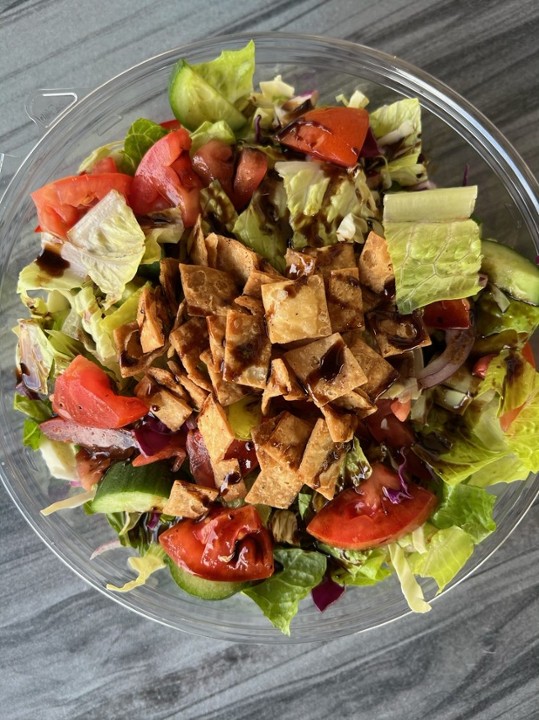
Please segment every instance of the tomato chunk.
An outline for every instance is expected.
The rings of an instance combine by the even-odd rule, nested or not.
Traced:
[[[234,204],[237,210],[241,210],[245,208],[267,173],[268,165],[267,156],[262,151],[252,148],[245,148],[241,151],[238,162],[234,179],[233,190],[233,194]]]
[[[129,194],[133,180],[130,176],[115,171],[79,175],[62,178],[42,187],[31,194],[32,199],[36,207],[40,229],[44,232],[48,232],[61,238],[65,238],[69,229],[80,219],[91,206],[108,194],[112,189],[116,190],[126,198]]]
[[[397,504],[392,503],[383,495],[383,486],[395,489],[401,485],[396,473],[380,463],[375,463],[370,478],[361,484],[358,491],[352,488],[343,491],[327,505],[320,510],[307,527],[307,531],[319,540],[336,547],[361,550],[392,542],[419,527],[430,517],[437,503],[436,495],[412,482],[408,482],[408,492],[411,498],[404,498]]]
[[[193,227],[199,214],[199,192],[202,185],[199,177],[194,172],[188,152],[191,144],[190,136],[183,127],[169,133],[154,143],[142,158],[134,176],[129,201],[132,208],[137,215],[144,215],[150,212],[177,206],[181,209],[183,220],[186,227]]]
[[[399,411],[399,415],[394,412],[392,400],[382,400],[378,402],[377,411],[365,418],[364,422],[373,438],[379,443],[383,443],[391,447],[399,449],[413,445],[415,441],[414,433],[410,424],[402,421],[399,416],[407,417],[404,413],[406,409],[404,405]]]
[[[272,542],[269,532],[264,526],[258,513],[253,506],[247,505],[235,509],[215,507],[201,520],[184,519],[161,534],[158,540],[165,551],[176,564],[194,574],[209,580],[226,581],[232,582],[264,579],[272,575],[274,568]]]
[[[284,128],[279,135],[279,141],[286,146],[325,161],[346,167],[351,167],[356,164],[369,128],[369,119],[368,112],[364,109],[345,107],[325,107],[309,111]]]
[[[146,405],[136,397],[126,397],[118,395],[113,389],[111,381],[105,372],[80,354],[72,361],[68,367],[56,380],[52,405],[53,411],[63,419],[72,421],[83,426],[106,429],[119,428],[138,420],[148,412]]]
[[[423,312],[423,320],[428,327],[439,329],[467,329],[471,326],[470,305],[468,299],[459,299],[455,300],[447,300],[437,301],[426,306]]]
[[[232,192],[232,182],[234,170],[234,151],[230,145],[214,138],[202,146],[193,156],[192,161],[193,167],[198,176],[202,179],[205,185],[209,185],[212,180],[218,180],[226,194],[231,198]]]

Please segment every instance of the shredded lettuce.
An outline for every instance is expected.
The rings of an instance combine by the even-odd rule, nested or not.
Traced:
[[[93,489],[75,494],[63,500],[55,502],[40,511],[42,515],[47,516],[60,510],[71,509],[82,506],[87,502],[92,499],[95,494],[95,486]],[[63,480],[68,478],[59,478]]]
[[[107,590],[124,593],[145,585],[150,576],[166,566],[164,550],[157,544],[150,546],[146,553],[141,556],[136,556],[128,558],[128,566],[138,575],[135,579],[127,582],[121,586],[116,586],[110,583],[106,585]]]
[[[329,555],[336,561],[331,571],[331,578],[336,582],[342,585],[365,586],[370,586],[382,581],[391,575],[391,571],[388,565],[388,557],[387,548],[383,547],[362,551],[347,550],[319,544],[319,548]]]
[[[68,240],[62,248],[62,256],[69,261],[74,261],[84,266],[87,274],[106,296],[104,307],[109,307],[121,298],[126,284],[135,276],[145,251],[145,236],[137,221],[133,212],[120,193],[112,190],[84,215],[68,232]]]
[[[299,609],[299,602],[308,595],[310,591],[322,581],[326,570],[326,557],[320,553],[294,548],[279,548],[274,551],[275,560],[282,566],[282,570],[277,570],[274,575],[260,583],[243,591],[248,596],[259,606],[271,623],[285,634],[290,636],[290,624]]]

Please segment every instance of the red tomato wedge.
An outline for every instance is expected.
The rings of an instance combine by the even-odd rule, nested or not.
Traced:
[[[253,148],[245,147],[240,153],[233,185],[233,198],[234,204],[237,210],[241,210],[245,208],[267,173],[268,165],[267,157],[264,152]]]
[[[120,428],[142,418],[148,411],[146,405],[136,397],[126,397],[118,395],[114,390],[110,379],[104,371],[80,354],[72,361],[68,367],[56,380],[52,404],[53,411],[62,418],[86,427],[109,429]]]
[[[115,171],[66,177],[48,184],[33,192],[31,196],[36,206],[40,229],[61,238],[65,238],[69,229],[80,219],[91,206],[108,194],[112,189],[116,190],[125,197],[129,195],[133,181],[130,176]]]
[[[404,447],[409,447],[414,444],[415,438],[413,430],[410,424],[402,421],[393,408],[393,401],[389,400],[381,400],[378,403],[376,412],[365,418],[364,422],[373,438],[380,444],[384,443],[394,448],[400,449]],[[399,409],[399,415],[404,415],[405,407],[403,404],[402,413]],[[406,420],[407,414],[404,417]]]
[[[391,410],[395,416],[400,422],[404,422],[408,417],[410,413],[411,409],[411,400],[407,400],[406,403],[396,399],[391,402]]]
[[[206,186],[213,180],[218,180],[226,194],[230,197],[232,193],[232,182],[234,170],[234,152],[230,145],[219,140],[214,139],[201,146],[197,152],[193,155],[192,162],[194,170]]]
[[[178,130],[182,128],[181,124],[178,120],[174,119],[170,120],[164,121],[160,123],[159,122],[160,126],[167,130],[173,131],[174,130]]]
[[[444,300],[435,302],[425,306],[423,313],[423,320],[428,327],[439,329],[467,329],[471,326],[470,305],[468,299],[460,299],[456,300]]]
[[[114,173],[118,172],[116,164],[112,157],[105,157],[96,163],[91,170],[89,174],[94,175],[104,173]]]
[[[188,151],[192,142],[186,129],[181,128],[167,134],[152,145],[143,157],[134,175],[129,202],[136,215],[144,215],[150,212],[177,206],[181,208],[183,220],[186,227],[193,227],[199,213],[199,193],[202,183],[193,169]]]
[[[201,520],[184,519],[160,535],[159,542],[167,554],[176,564],[190,572],[208,580],[235,582],[265,579],[272,575],[274,568],[272,542],[269,531],[265,528],[257,511],[253,506],[247,505],[235,509],[215,507]]]
[[[285,127],[278,135],[279,141],[286,146],[324,161],[350,168],[356,164],[369,128],[369,116],[367,111],[363,109],[344,107],[326,107],[309,111]]]
[[[422,525],[431,515],[438,501],[434,494],[412,482],[408,483],[409,499],[402,499],[399,504],[394,504],[384,497],[382,491],[383,486],[398,488],[400,483],[396,473],[380,463],[375,463],[370,478],[362,483],[359,492],[352,488],[344,490],[333,500],[320,510],[307,527],[307,531],[319,540],[336,547],[361,550],[392,542]]]

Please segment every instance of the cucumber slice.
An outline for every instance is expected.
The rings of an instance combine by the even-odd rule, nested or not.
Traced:
[[[482,240],[481,247],[483,255],[481,270],[488,275],[491,282],[498,286],[516,299],[539,306],[539,268],[530,261],[511,248],[490,240]]]
[[[251,583],[243,582],[211,581],[192,574],[171,561],[168,561],[171,576],[180,588],[189,594],[196,597],[207,600],[219,600],[224,599],[233,595],[247,587]]]
[[[223,119],[235,131],[243,127],[246,122],[245,116],[240,112],[222,95],[216,90],[185,61],[181,59],[176,65],[171,77],[169,85],[169,99],[172,110],[177,120],[189,130],[194,131],[205,121],[216,122]]]
[[[139,467],[134,467],[128,462],[118,462],[113,465],[104,476],[99,485],[95,496],[90,505],[90,511],[95,512],[109,513],[122,512],[146,512],[163,506],[165,500],[169,497],[173,479],[167,464],[158,462]]]

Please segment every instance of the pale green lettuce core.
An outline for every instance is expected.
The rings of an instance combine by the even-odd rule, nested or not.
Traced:
[[[387,194],[384,199],[384,229],[389,253],[395,270],[396,302],[400,313],[407,314],[434,301],[469,297],[480,291],[479,272],[481,265],[481,246],[479,225],[468,218],[473,210],[477,189],[465,187]]]
[[[145,251],[145,236],[133,213],[120,193],[112,190],[84,215],[68,232],[68,239],[62,248],[62,255],[66,260],[83,266],[87,274],[106,296],[104,307],[110,307],[121,298],[126,284],[135,276]]]

